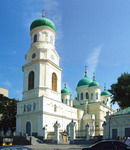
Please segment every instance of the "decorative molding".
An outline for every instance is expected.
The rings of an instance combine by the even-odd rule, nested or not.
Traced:
[[[62,69],[57,65],[50,60],[48,59],[38,59],[36,60],[35,60],[27,64],[22,67],[22,71],[24,71],[24,69],[36,63],[42,62],[46,63],[50,63],[51,65],[55,67],[60,71],[62,71]]]

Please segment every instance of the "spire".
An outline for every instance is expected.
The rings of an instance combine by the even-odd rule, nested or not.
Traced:
[[[106,90],[106,83],[104,83],[104,90]]]
[[[85,78],[87,75],[87,68],[89,67],[85,66]]]
[[[95,73],[93,73],[93,81],[95,81]]]
[[[44,8],[42,11],[42,17],[45,17],[44,12]]]

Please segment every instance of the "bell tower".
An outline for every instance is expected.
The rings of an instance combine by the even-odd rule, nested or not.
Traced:
[[[59,60],[60,58],[55,48],[56,29],[54,23],[50,20],[46,18],[44,14],[42,14],[42,18],[41,19],[37,19],[33,21],[30,27],[30,31],[31,43],[30,48],[26,55],[25,54],[26,63],[23,67],[22,69],[24,73],[23,94],[23,100],[26,100],[43,96],[45,96],[49,98],[53,98],[55,100],[60,101],[61,95],[60,93],[61,89],[61,74],[62,70],[59,66]]]

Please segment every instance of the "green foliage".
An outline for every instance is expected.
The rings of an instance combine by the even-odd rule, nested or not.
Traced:
[[[12,132],[15,128],[16,126],[16,118],[17,104],[18,100],[14,99],[11,99],[2,95],[0,95],[0,116],[1,114],[0,123],[0,129],[2,129],[2,128],[6,131],[9,129],[7,128],[11,128]]]
[[[117,82],[117,83],[111,85],[111,90],[109,90],[112,94],[113,95],[112,98],[112,103],[114,104],[116,101],[122,109],[123,108],[130,107],[130,74],[126,73],[123,74],[122,73],[120,77],[118,77]]]

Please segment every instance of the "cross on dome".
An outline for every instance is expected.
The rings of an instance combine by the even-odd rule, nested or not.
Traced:
[[[87,70],[88,66],[85,66],[85,78],[87,75]]]
[[[44,8],[42,11],[42,17],[45,17],[44,12]]]
[[[93,73],[93,81],[95,81],[95,73]]]
[[[106,90],[106,83],[104,83],[104,90]]]

